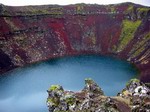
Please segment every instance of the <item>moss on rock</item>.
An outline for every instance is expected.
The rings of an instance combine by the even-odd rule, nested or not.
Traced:
[[[150,33],[146,33],[148,34],[143,35],[142,41],[141,39],[138,41],[137,42],[133,47],[130,53],[128,54],[130,54],[130,58],[134,58],[141,54],[144,50],[146,45],[147,45],[149,40],[150,40]]]
[[[123,20],[122,27],[122,29],[119,41],[120,41],[120,42],[117,48],[117,52],[119,52],[123,50],[130,42],[134,37],[134,35],[136,31],[140,25],[141,24],[141,20],[133,21],[127,20]]]
[[[108,97],[98,93],[97,91],[96,93],[97,88],[101,88],[90,78],[86,78],[88,79],[85,79],[85,86],[83,90],[78,92],[67,91],[63,91],[61,94],[57,91],[56,90],[61,87],[59,86],[55,86],[53,85],[50,90],[52,91],[48,91],[49,97],[48,95],[47,103],[49,108],[49,112],[139,112],[139,110],[143,112],[145,112],[149,110],[149,106],[150,101],[149,94],[150,91],[149,86],[141,82],[137,79],[131,79],[127,84],[125,88],[115,97]],[[137,103],[138,101],[138,105]]]
[[[63,90],[62,86],[58,85],[51,85],[51,88],[50,86],[49,91],[59,90],[58,91],[60,90],[61,91],[63,91]]]

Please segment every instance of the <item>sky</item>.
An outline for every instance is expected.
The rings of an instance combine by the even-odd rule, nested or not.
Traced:
[[[146,6],[150,6],[150,0],[0,0],[0,4],[1,3],[5,5],[16,6],[31,5],[39,5],[52,4],[56,4],[65,5],[69,4],[82,3],[87,3],[94,4],[92,3],[101,4],[111,4],[125,2],[131,2],[144,5]]]

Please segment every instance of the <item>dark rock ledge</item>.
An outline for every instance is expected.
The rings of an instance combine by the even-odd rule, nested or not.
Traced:
[[[111,97],[105,96],[103,91],[101,89],[92,79],[88,78],[89,79],[85,79],[85,85],[84,89],[78,92],[68,91],[64,91],[63,87],[59,85],[52,85],[47,92],[48,92],[47,105],[49,109],[49,112],[150,112],[150,85],[146,83],[143,83],[136,79],[133,79],[128,82],[126,86],[117,96]]]

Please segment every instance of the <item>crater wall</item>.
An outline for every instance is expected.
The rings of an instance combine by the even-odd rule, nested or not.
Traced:
[[[29,64],[57,57],[78,55],[85,54],[89,54],[110,55],[122,59],[126,60],[132,63],[139,68],[140,72],[140,80],[146,82],[150,82],[150,7],[142,6],[137,4],[129,3],[124,3],[120,4],[105,5],[89,4],[79,4],[62,6],[58,5],[27,6],[20,6],[14,7],[10,6],[0,5],[0,72],[1,74],[9,70]]]

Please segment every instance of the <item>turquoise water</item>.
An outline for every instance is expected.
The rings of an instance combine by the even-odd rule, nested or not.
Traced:
[[[64,89],[76,91],[81,90],[84,86],[84,79],[89,77],[93,79],[101,86],[102,90],[104,90],[105,94],[111,96],[115,95],[125,87],[126,82],[130,79],[134,77],[137,72],[133,66],[126,62],[113,58],[109,57],[97,56],[79,56],[75,57],[68,57],[59,59],[51,60],[44,62],[32,65],[24,68],[20,68],[10,72],[6,75],[0,76],[0,112],[48,112],[48,108],[46,106],[46,102],[47,94],[46,90],[48,89],[50,85],[54,84],[58,84],[63,85]]]

